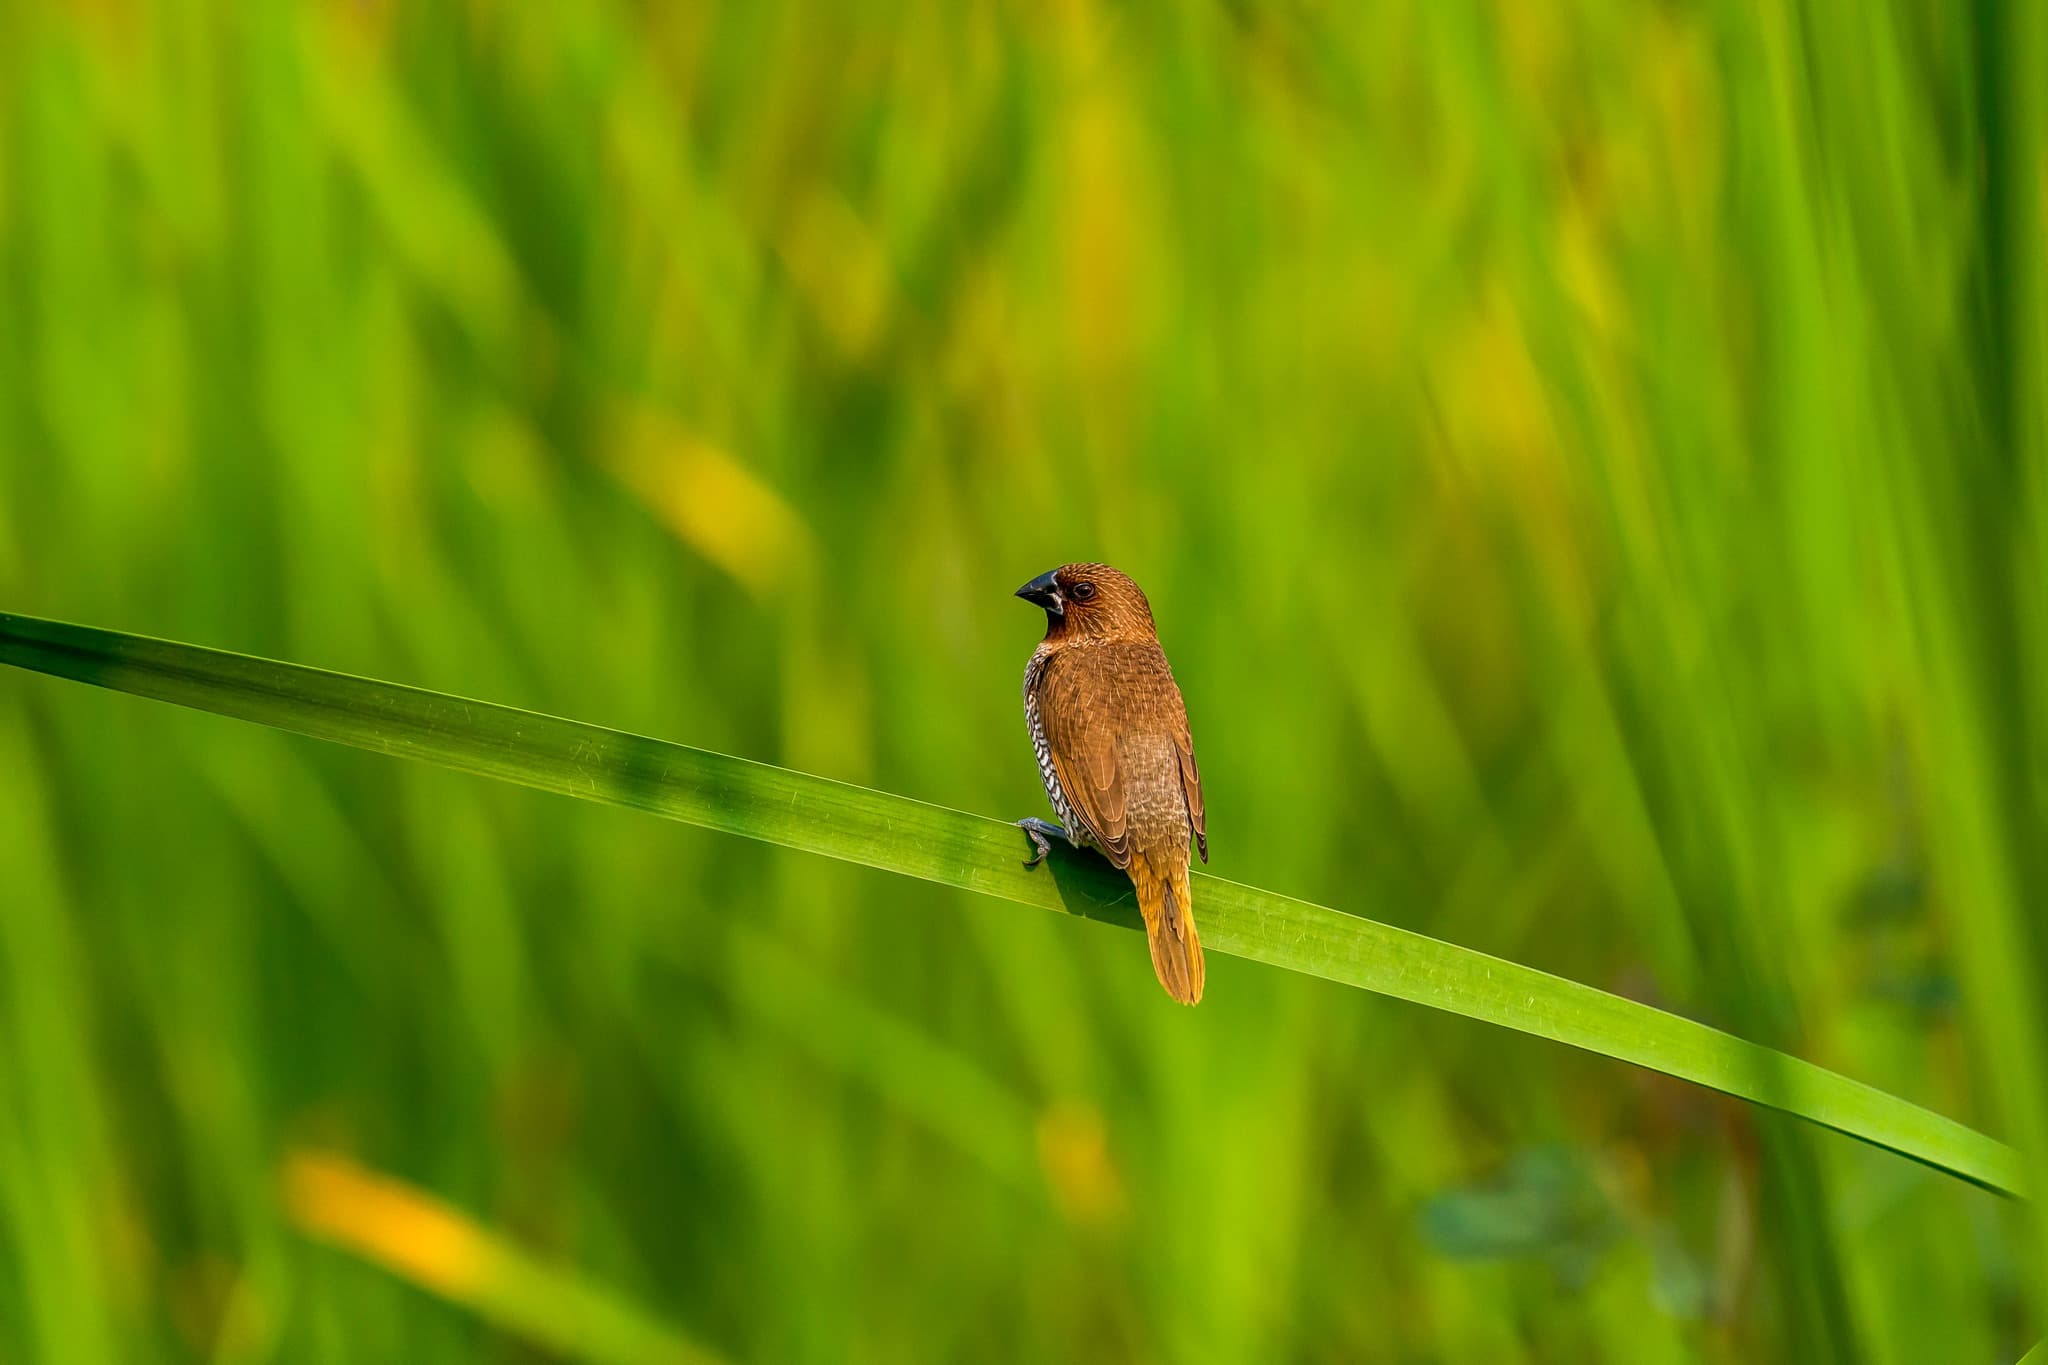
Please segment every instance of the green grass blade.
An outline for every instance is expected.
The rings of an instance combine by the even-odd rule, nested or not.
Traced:
[[[595,1365],[720,1365],[718,1358],[597,1281],[534,1256],[426,1192],[363,1167],[344,1155],[304,1148],[291,1154],[285,1169],[285,1195],[294,1219],[307,1234],[377,1265],[428,1292],[469,1309],[493,1326],[545,1347],[561,1359],[590,1361]]]
[[[1097,858],[1060,851],[1036,873],[1023,868],[1024,837],[1002,822],[777,767],[554,717],[357,677],[183,644],[0,613],[0,662],[367,749],[666,817],[1038,907],[1136,927],[1127,885]],[[1452,1012],[1636,1064],[1798,1116],[2002,1193],[2023,1195],[2020,1160],[2012,1149],[1951,1120],[1838,1074],[1654,1008],[1507,961],[1311,903],[1198,875],[1204,941],[1219,951]]]

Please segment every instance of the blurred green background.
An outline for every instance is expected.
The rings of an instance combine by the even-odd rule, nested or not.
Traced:
[[[1049,4],[19,0],[0,7],[0,607],[265,654],[571,715],[1010,818],[1044,810],[1018,700],[1040,619],[1009,590],[1065,559],[1106,558],[1147,586],[1195,721],[1217,874],[1392,921],[1711,1020],[2045,1152],[2043,708],[2045,89],[2042,6],[1876,0]],[[628,1360],[653,1331],[727,1361],[2012,1361],[2043,1331],[2043,1235],[2024,1209],[1869,1149],[1610,1062],[1218,956],[1198,1012],[1167,1002],[1134,935],[13,672],[0,677],[0,1361]]]

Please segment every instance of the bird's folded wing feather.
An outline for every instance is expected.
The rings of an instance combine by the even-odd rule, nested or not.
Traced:
[[[1199,773],[1195,758],[1190,727],[1183,701],[1176,686],[1172,688],[1175,745],[1178,753],[1180,775],[1192,834],[1203,862],[1208,862],[1204,808]]]
[[[1117,750],[1125,720],[1114,660],[1106,649],[1070,648],[1049,658],[1039,681],[1039,716],[1063,797],[1092,840],[1119,869],[1127,867],[1130,855],[1126,791]]]
[[[1207,862],[1206,831],[1201,788],[1185,706],[1162,652],[1155,645],[1069,648],[1049,659],[1040,682],[1040,716],[1062,793],[1093,839],[1118,867],[1126,867],[1131,853],[1129,782],[1179,781],[1192,840]],[[1171,734],[1178,771],[1171,774],[1127,773],[1123,755],[1143,735],[1159,736],[1162,727]],[[1159,752],[1141,741],[1134,751],[1142,755]],[[1156,759],[1140,758],[1141,766]]]

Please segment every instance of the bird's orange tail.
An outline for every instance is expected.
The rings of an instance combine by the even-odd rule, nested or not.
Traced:
[[[1170,996],[1180,1003],[1194,1005],[1202,998],[1205,976],[1203,952],[1192,914],[1190,882],[1185,856],[1159,866],[1142,854],[1132,856],[1128,869],[1134,885],[1148,937],[1152,961],[1158,980]]]

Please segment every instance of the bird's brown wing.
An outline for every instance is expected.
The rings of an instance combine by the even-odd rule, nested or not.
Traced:
[[[1118,868],[1127,868],[1130,856],[1127,792],[1119,760],[1119,738],[1124,726],[1122,689],[1117,676],[1120,651],[1096,647],[1075,647],[1059,651],[1048,659],[1039,679],[1039,715],[1063,798],[1085,833]]]
[[[1188,830],[1206,863],[1206,834],[1201,789],[1185,707],[1162,651],[1149,642],[1141,645],[1074,646],[1058,652],[1048,660],[1039,684],[1039,713],[1061,793],[1094,842],[1122,869],[1128,866],[1133,847],[1156,848],[1162,838],[1174,838],[1159,822],[1179,823],[1184,809]],[[1159,772],[1157,742],[1170,734],[1175,765]],[[1175,784],[1181,800],[1161,800],[1160,783]],[[1139,771],[1127,771],[1126,752],[1132,753]],[[1143,789],[1133,793],[1133,780]]]
[[[1179,761],[1179,771],[1186,802],[1189,822],[1196,846],[1204,863],[1208,861],[1204,807],[1199,773],[1195,758],[1190,727],[1184,704],[1177,687],[1172,687],[1175,744]]]

